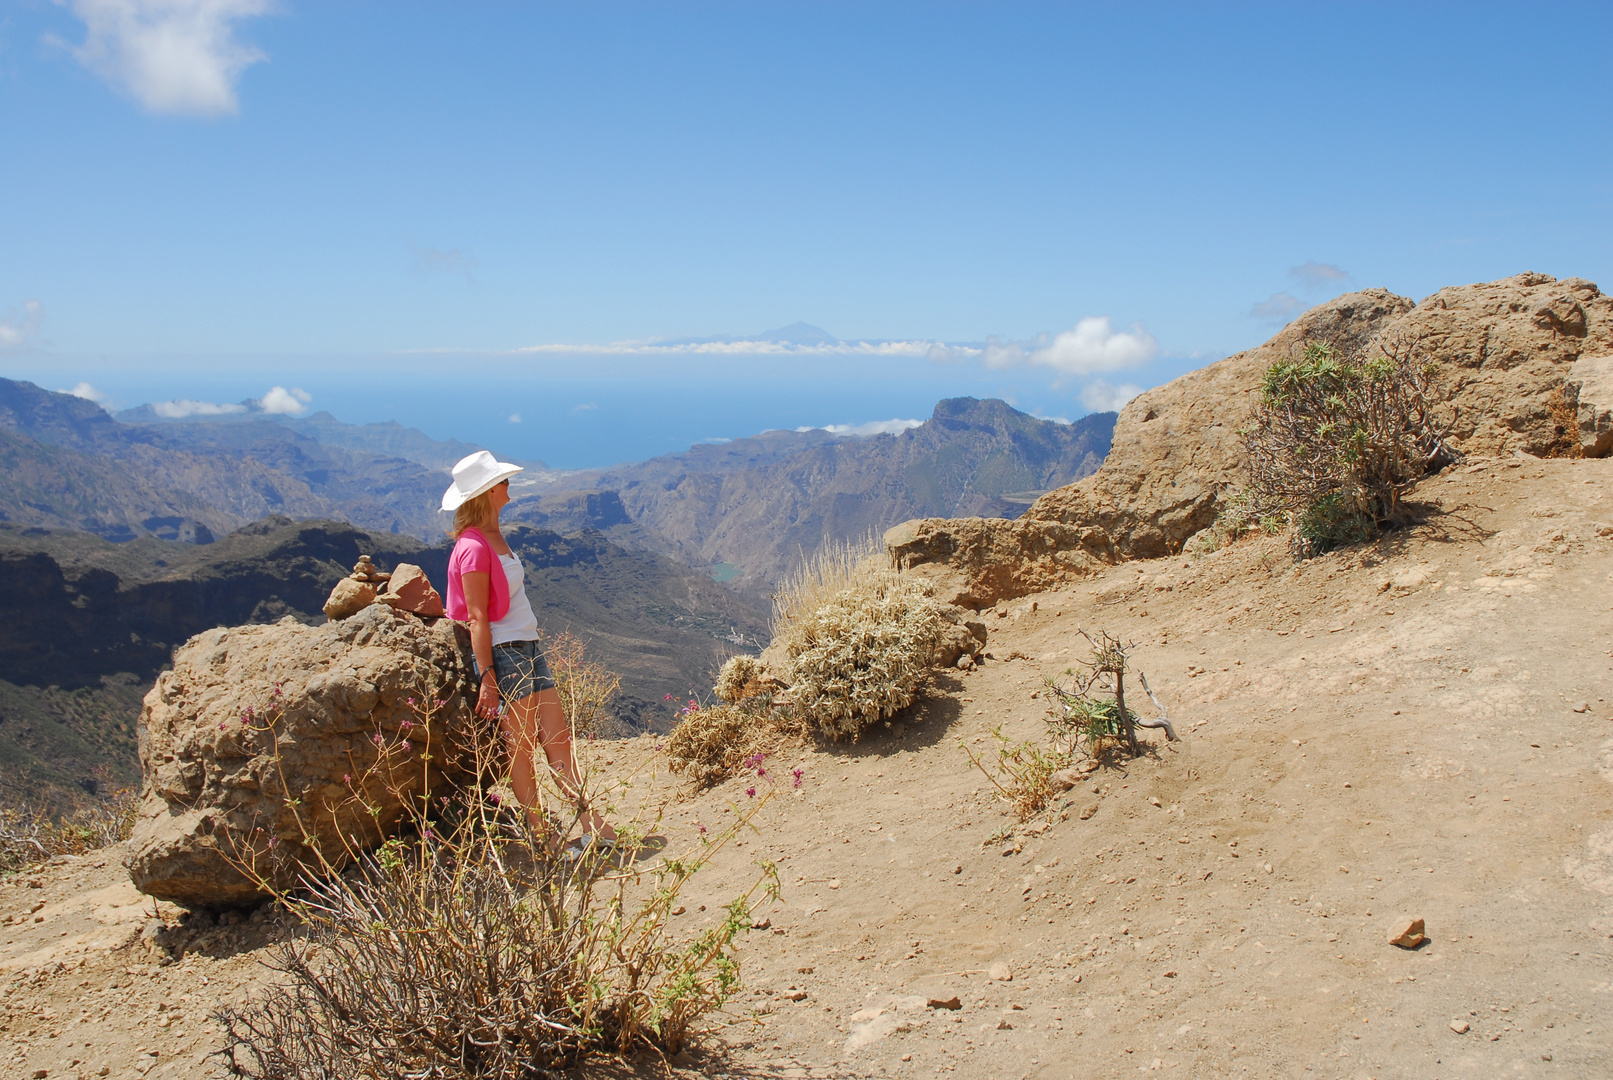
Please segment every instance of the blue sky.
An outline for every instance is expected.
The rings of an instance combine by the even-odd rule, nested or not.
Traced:
[[[0,16],[0,372],[68,386],[87,380],[125,405],[162,396],[228,399],[294,383],[343,419],[437,417],[442,380],[517,371],[522,395],[507,412],[456,386],[463,409],[433,432],[478,441],[473,429],[521,412],[525,452],[542,457],[533,422],[603,397],[665,387],[725,386],[757,407],[721,415],[722,437],[826,407],[812,423],[854,423],[913,414],[942,395],[1001,391],[1042,414],[1072,416],[1267,337],[1300,309],[1350,289],[1380,285],[1411,296],[1530,269],[1613,282],[1612,6],[1604,4],[695,4],[381,3],[356,0],[11,0]],[[756,334],[803,319],[849,341],[905,342],[898,348],[714,356],[710,347],[611,348],[612,343]],[[389,376],[388,391],[361,405],[351,390]]]

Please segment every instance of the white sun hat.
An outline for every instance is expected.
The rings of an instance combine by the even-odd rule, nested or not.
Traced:
[[[441,506],[443,511],[452,512],[469,500],[487,491],[500,482],[523,470],[521,466],[498,461],[491,453],[483,450],[468,455],[455,464],[452,470],[453,481],[443,495]]]

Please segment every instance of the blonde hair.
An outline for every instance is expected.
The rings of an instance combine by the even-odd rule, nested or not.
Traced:
[[[455,512],[451,534],[456,541],[466,529],[473,526],[480,527],[495,519],[496,512],[493,505],[493,488],[465,501]]]

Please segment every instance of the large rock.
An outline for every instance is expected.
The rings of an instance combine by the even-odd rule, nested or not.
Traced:
[[[1455,448],[1469,454],[1548,453],[1564,445],[1563,416],[1587,454],[1613,451],[1613,370],[1613,302],[1588,281],[1527,273],[1498,281],[1445,289],[1417,304],[1379,288],[1353,293],[1309,310],[1261,346],[1232,356],[1139,395],[1120,412],[1108,458],[1093,476],[1042,496],[1018,522],[987,519],[928,519],[905,523],[887,534],[887,548],[896,559],[936,579],[939,595],[978,607],[1041,588],[1109,561],[1178,553],[1190,537],[1214,523],[1223,495],[1247,484],[1245,457],[1237,432],[1251,416],[1264,370],[1315,337],[1349,350],[1376,340],[1408,344],[1437,363]]]
[[[442,617],[446,612],[440,595],[431,584],[423,570],[414,564],[399,563],[391,574],[386,592],[379,594],[378,600],[397,609],[426,617]]]
[[[263,895],[263,886],[240,868],[251,863],[277,889],[295,882],[301,866],[338,868],[397,828],[406,802],[430,788],[463,782],[454,745],[471,720],[472,657],[466,628],[446,619],[429,624],[384,605],[372,605],[343,621],[310,628],[289,617],[275,624],[212,630],[184,644],[146,697],[140,725],[140,756],[145,778],[140,811],[131,842],[130,872],[137,887],[152,896],[192,905],[244,904]]]

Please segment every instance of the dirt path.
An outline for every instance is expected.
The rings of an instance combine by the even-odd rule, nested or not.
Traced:
[[[1212,555],[1123,565],[1072,587],[1015,602],[989,614],[992,660],[970,675],[947,676],[912,716],[855,745],[788,752],[765,763],[784,788],[758,819],[759,830],[696,878],[677,923],[691,931],[755,876],[754,860],[775,859],[786,889],[744,948],[745,993],[695,1069],[739,1076],[1110,1077],[1157,1070],[1180,1077],[1601,1077],[1613,1071],[1613,652],[1613,463],[1518,460],[1479,463],[1424,485],[1417,497],[1441,508],[1428,525],[1370,547],[1293,565],[1276,541],[1249,540]],[[0,919],[47,905],[4,929],[0,1075],[208,1077],[203,1003],[246,992],[265,976],[250,946],[262,926],[216,928],[214,944],[160,968],[139,940],[151,907],[130,906],[114,862],[51,867],[0,890]],[[1043,677],[1061,672],[1081,650],[1078,626],[1125,636],[1184,737],[1121,770],[1105,769],[1068,794],[1050,818],[1002,836],[1011,819],[958,744],[990,752],[994,727],[1013,739],[1040,737]],[[669,810],[666,833],[674,847],[748,797],[737,780]],[[1408,916],[1424,917],[1431,943],[1410,953],[1386,943]],[[597,749],[620,766],[651,750],[648,740]],[[664,776],[635,790],[652,801],[674,790]],[[926,1004],[957,996],[956,1011]]]

